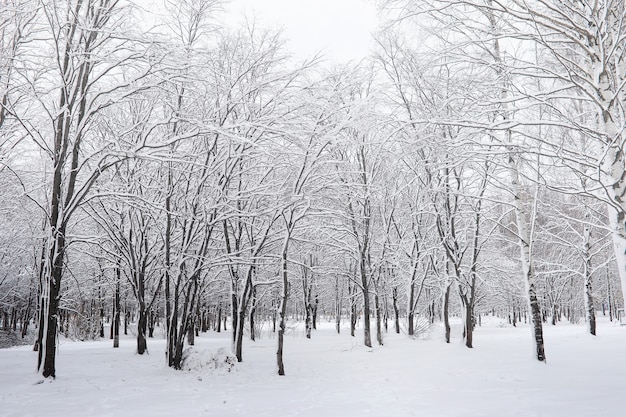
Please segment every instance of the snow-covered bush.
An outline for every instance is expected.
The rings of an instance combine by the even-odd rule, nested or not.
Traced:
[[[237,362],[236,358],[234,355],[227,353],[223,347],[214,352],[210,350],[199,350],[194,347],[188,347],[183,351],[182,358],[181,369],[188,371],[213,370],[231,372]]]

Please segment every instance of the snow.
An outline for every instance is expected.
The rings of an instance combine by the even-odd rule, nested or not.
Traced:
[[[388,333],[383,347],[366,348],[362,344],[362,333],[352,339],[346,330],[340,336],[333,333],[333,323],[322,323],[309,341],[305,338],[302,326],[293,326],[285,341],[286,377],[276,376],[276,339],[265,331],[257,342],[245,341],[243,362],[233,366],[214,366],[229,359],[230,332],[200,334],[192,351],[196,363],[186,371],[176,371],[165,366],[164,340],[148,339],[149,355],[135,355],[135,342],[130,336],[121,340],[119,349],[112,349],[112,341],[76,342],[61,339],[57,360],[57,380],[36,384],[39,378],[34,370],[36,355],[28,346],[0,350],[0,416],[22,417],[29,416],[252,416],[256,417],[317,416],[423,416],[428,417],[449,416],[496,417],[621,416],[626,395],[626,329],[599,316],[598,337],[587,335],[585,326],[562,323],[545,326],[547,365],[534,361],[530,328],[522,324],[515,328],[496,320],[483,319],[483,326],[476,329],[474,349],[466,349],[459,340],[460,321],[452,328],[457,337],[450,345],[442,341],[442,329],[435,325],[430,336],[415,339]]]

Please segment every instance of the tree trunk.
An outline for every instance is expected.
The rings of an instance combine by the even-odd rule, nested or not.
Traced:
[[[408,310],[407,312],[408,326],[407,330],[409,336],[414,336],[415,332],[415,319],[417,300],[416,278],[417,268],[417,264],[413,266],[413,271],[409,288]]]
[[[114,315],[112,324],[113,344],[113,348],[119,348],[119,342],[120,320],[120,309],[121,311],[120,299],[121,272],[119,265],[117,265],[116,270],[116,283],[114,301]]]
[[[534,273],[531,250],[531,236],[528,223],[530,218],[528,211],[525,206],[522,194],[519,174],[514,147],[512,131],[507,129],[503,132],[504,136],[502,142],[511,148],[507,156],[508,170],[510,181],[510,190],[512,194],[517,228],[518,242],[520,249],[520,255],[522,267],[522,273],[528,296],[528,302],[533,328],[536,356],[539,361],[545,361],[541,311],[536,291],[536,278]],[[492,41],[493,45],[492,55],[496,65],[495,70],[498,76],[501,88],[500,97],[501,115],[505,122],[511,121],[512,115],[510,108],[509,88],[506,75],[502,72],[506,65],[503,61],[499,37],[495,36]],[[499,33],[499,23],[496,16],[491,10],[486,13],[490,24],[490,30],[495,34]]]
[[[376,336],[378,344],[381,346],[383,345],[382,318],[382,310],[380,304],[380,300],[377,291],[374,296],[375,305],[376,323]]]
[[[305,330],[306,338],[310,339],[311,337],[312,325],[312,321],[311,306],[309,305],[305,305]]]
[[[281,255],[282,261],[282,294],[279,312],[279,322],[277,356],[278,375],[283,376],[285,375],[283,356],[284,344],[284,336],[286,325],[285,321],[287,301],[288,301],[288,250],[290,238],[288,228],[283,246]]]
[[[28,302],[28,303],[22,319],[21,326],[21,336],[23,340],[27,334],[30,321],[33,294],[32,287],[32,285],[29,291]]]
[[[222,311],[222,306],[220,301],[219,307],[218,305],[217,320],[216,324],[217,328],[216,330],[219,334],[221,331]]]
[[[465,306],[465,343],[466,347],[471,348],[473,347],[473,334],[474,326],[473,313],[474,315],[473,308],[471,302],[467,302]]]
[[[153,338],[154,334],[156,319],[154,311],[152,309],[149,311],[148,318],[148,338]]]
[[[189,346],[194,346],[195,344],[195,321],[193,317],[194,316],[190,316],[188,320],[189,324],[188,323],[187,334],[187,341]]]
[[[356,294],[357,288],[356,284],[351,285],[353,286],[349,286],[348,290],[350,295],[350,333],[352,337],[355,337],[355,333],[357,320],[357,313]]]
[[[369,288],[368,277],[365,268],[365,256],[366,255],[362,254],[362,258],[360,264],[361,286],[363,298],[364,340],[364,345],[368,347],[372,347],[371,338],[371,329],[370,316],[371,312],[370,305]]]
[[[256,305],[257,301],[256,296],[256,288],[253,287],[252,292],[252,297],[250,311],[249,315],[250,327],[250,339],[255,342],[255,321]]]
[[[591,230],[589,225],[585,225],[583,233],[583,248],[584,270],[584,289],[586,313],[586,317],[590,334],[596,336],[596,320],[594,302],[592,292],[592,276],[591,253]]]
[[[449,303],[451,283],[450,281],[446,286],[444,294],[443,311],[444,330],[445,334],[445,339],[446,343],[450,343],[451,330],[449,320]]]
[[[609,312],[609,317],[611,323],[613,320],[613,302],[611,293],[610,276],[608,268],[607,268],[606,272],[607,288],[607,300]]]
[[[43,365],[42,377],[47,378],[49,377],[56,378],[55,369],[56,347],[58,324],[60,292],[63,265],[65,254],[65,229],[63,226],[53,238],[53,242],[48,259],[46,261],[46,283],[44,283],[44,291],[42,295],[41,308],[41,315],[44,325],[40,332],[42,338],[39,343],[40,347],[38,354],[38,369],[41,370]]]
[[[318,314],[317,316],[318,310],[319,300],[317,294],[315,297],[315,302],[313,306],[312,315],[312,326],[313,330],[317,330],[317,326]]]
[[[233,329],[235,333],[235,353],[238,362],[242,362],[243,358],[242,356],[243,346],[243,337],[244,333],[245,317],[246,313],[244,309],[243,311],[241,304],[240,306],[240,310],[237,314],[238,316],[237,323],[237,327]]]
[[[146,338],[147,324],[148,319],[145,305],[144,301],[140,301],[139,306],[139,316],[137,328],[137,353],[141,355],[147,351],[147,342]]]
[[[335,276],[335,326],[337,334],[340,334],[341,328],[342,301],[343,295],[340,295],[339,286],[339,280],[338,276]]]
[[[398,296],[398,288],[394,287],[392,291],[393,306],[394,316],[395,332],[400,335],[400,322],[399,317]]]

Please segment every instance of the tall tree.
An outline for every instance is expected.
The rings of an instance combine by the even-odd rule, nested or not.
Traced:
[[[45,255],[43,259],[43,288],[40,314],[42,321],[39,337],[42,347],[39,351],[38,368],[44,377],[55,377],[56,343],[62,280],[72,218],[88,196],[91,188],[103,172],[139,149],[143,144],[132,143],[127,147],[115,138],[98,137],[93,128],[104,121],[106,109],[119,103],[139,89],[145,88],[145,84],[138,81],[151,71],[150,57],[144,56],[145,48],[128,37],[133,32],[124,27],[124,11],[117,0],[68,0],[63,2],[39,2],[41,14],[37,24],[41,34],[37,42],[30,43],[28,53],[38,56],[44,51],[49,52],[53,59],[49,61],[37,59],[31,61],[43,66],[24,73],[37,96],[30,99],[30,108],[19,107],[11,109],[28,135],[46,154],[52,166],[46,206],[47,232]],[[48,122],[41,122],[41,117],[32,117],[34,111],[46,116]],[[47,77],[39,77],[40,73],[46,73]]]

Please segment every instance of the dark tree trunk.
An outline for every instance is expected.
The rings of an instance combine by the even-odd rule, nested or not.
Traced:
[[[609,312],[609,317],[611,323],[613,320],[613,304],[611,292],[610,277],[609,271],[607,267],[606,271],[607,291],[607,301]]]
[[[363,299],[363,316],[364,324],[363,322],[364,332],[364,345],[368,347],[372,347],[371,338],[371,327],[370,318],[371,310],[370,306],[369,283],[369,279],[367,275],[366,269],[366,265],[365,254],[361,254],[360,269],[361,286]]]
[[[145,303],[140,301],[139,312],[139,316],[137,328],[137,353],[141,355],[147,351],[147,342],[146,338],[147,326],[147,319],[148,321],[147,313],[145,309]]]
[[[221,302],[218,307],[217,318],[217,324],[216,322],[217,328],[216,330],[219,334],[221,331],[222,311],[222,307]],[[225,316],[224,319],[225,320],[226,320]]]
[[[41,304],[41,310],[40,314],[44,325],[40,332],[42,338],[39,344],[41,348],[38,352],[38,369],[42,370],[42,363],[43,365],[42,377],[46,378],[50,377],[55,378],[56,339],[57,339],[60,293],[60,289],[63,265],[65,254],[65,229],[63,226],[56,234],[48,259],[49,265],[49,273],[47,279],[48,282],[44,284],[47,289],[47,294],[44,293]],[[57,210],[60,204],[57,200]]]
[[[407,331],[409,336],[414,336],[415,330],[414,317],[415,319],[415,307],[416,303],[415,299],[416,295],[415,280],[414,276],[410,284],[409,293],[409,297],[407,319],[408,320],[407,327]]]
[[[25,311],[22,318],[21,323],[21,334],[22,340],[27,335],[29,323],[30,323],[31,310],[32,306],[32,296],[33,298],[32,290],[32,286],[29,292],[28,303]]]
[[[445,339],[446,343],[450,343],[450,332],[451,332],[449,320],[449,303],[451,283],[448,283],[445,290],[444,294],[443,311],[444,329],[445,335]]]
[[[392,295],[393,304],[395,332],[398,334],[400,333],[400,320],[399,316],[398,297],[398,288],[393,286]]]
[[[343,295],[340,295],[339,284],[339,280],[337,276],[335,278],[335,325],[337,334],[340,334],[341,328],[342,301]]]
[[[382,320],[382,310],[380,304],[380,300],[377,291],[374,296],[375,305],[376,323],[376,337],[378,344],[382,346],[383,344]]]
[[[128,326],[130,319],[130,313],[127,309],[128,307],[125,301],[124,325],[124,335],[128,335]]]
[[[309,305],[305,305],[305,330],[306,338],[310,339],[311,337],[312,325],[312,320],[311,309]]]
[[[190,347],[195,345],[195,320],[191,317],[189,317],[189,322],[187,330],[187,341]]]
[[[17,328],[18,316],[18,312],[17,308],[14,307],[12,310],[11,319],[11,328],[13,332],[16,332]]]
[[[474,323],[473,316],[474,314],[471,302],[467,302],[465,308],[465,343],[466,347],[471,348],[473,347],[473,337]]]
[[[236,337],[235,346],[235,353],[238,362],[242,362],[243,358],[242,356],[243,344],[243,336],[244,332],[245,316],[246,314],[244,310],[238,312],[237,327],[235,333]]]
[[[154,337],[154,333],[156,321],[156,316],[153,310],[151,309],[148,316],[149,317],[148,324],[148,335],[149,339]]]
[[[314,330],[317,330],[318,311],[319,299],[317,295],[315,297],[315,302],[313,306],[312,317],[312,326]]]
[[[355,337],[355,333],[357,320],[358,317],[357,312],[357,302],[356,304],[357,287],[355,283],[350,287],[348,288],[350,296],[350,306],[351,304],[350,313],[350,332],[352,337]]]
[[[114,302],[114,315],[112,325],[113,343],[113,347],[118,349],[119,345],[120,316],[121,305],[120,304],[120,295],[121,275],[121,271],[118,264],[116,271],[116,282]]]
[[[239,314],[238,310],[239,308],[237,295],[235,291],[236,291],[234,284],[233,284],[231,296],[231,320],[232,330],[233,344],[235,345],[237,342],[237,338],[238,320]],[[224,329],[226,332],[226,322],[224,322]]]
[[[255,331],[255,323],[256,305],[257,301],[256,296],[256,289],[257,288],[253,287],[252,292],[252,296],[250,310],[249,318],[250,324],[250,339],[254,342],[256,338]]]
[[[102,296],[102,289],[98,287],[98,293],[100,298],[99,325],[99,334],[100,338],[105,338],[104,327],[105,314],[104,307],[104,300]]]
[[[428,303],[428,306],[427,311],[428,315],[429,323],[433,325],[436,312],[435,314],[435,306],[434,301],[432,301]]]

